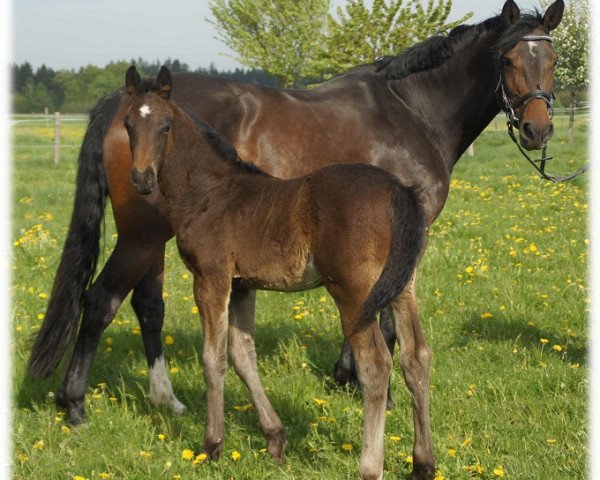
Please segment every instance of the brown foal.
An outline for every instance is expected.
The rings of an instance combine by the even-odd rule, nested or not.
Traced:
[[[364,428],[360,470],[362,478],[377,479],[383,476],[383,445],[387,386],[392,365],[392,359],[376,320],[376,313],[387,306],[404,310],[414,297],[410,285],[426,239],[425,217],[411,190],[402,186],[394,176],[378,168],[362,164],[329,166],[303,177],[291,180],[276,179],[239,160],[235,151],[219,134],[202,121],[193,119],[170,100],[172,81],[170,72],[164,66],[158,76],[156,90],[144,92],[134,66],[126,74],[126,89],[132,99],[125,120],[133,156],[132,183],[139,193],[148,195],[158,187],[165,199],[182,259],[194,277],[194,296],[201,315],[204,335],[203,360],[207,392],[207,417],[203,451],[212,459],[219,458],[224,438],[224,383],[228,326],[234,370],[249,388],[271,456],[284,462],[285,439],[283,425],[270,403],[258,377],[253,334],[253,316],[238,311],[251,296],[249,289],[296,291],[324,285],[338,306],[344,335],[352,347],[364,396]],[[396,326],[405,352],[410,350],[413,336],[402,323]],[[419,425],[429,438],[429,424]],[[419,385],[426,393],[428,385]]]

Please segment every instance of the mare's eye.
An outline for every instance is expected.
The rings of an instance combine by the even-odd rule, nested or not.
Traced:
[[[510,59],[506,57],[502,57],[501,61],[502,67],[503,68],[508,68],[512,67],[512,63]]]
[[[170,130],[171,126],[171,123],[168,123],[163,127],[162,132],[163,134],[167,134]]]

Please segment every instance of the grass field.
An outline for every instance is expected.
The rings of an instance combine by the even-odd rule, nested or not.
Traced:
[[[123,305],[102,339],[91,376],[86,402],[89,424],[74,430],[62,421],[63,412],[54,405],[54,394],[60,385],[62,368],[45,382],[29,378],[24,371],[33,335],[41,325],[72,207],[77,148],[65,147],[59,167],[52,166],[52,129],[23,123],[13,128],[13,314],[11,322],[13,371],[13,478],[20,479],[232,479],[356,479],[362,431],[361,395],[334,387],[329,377],[342,341],[336,307],[322,289],[295,294],[260,292],[258,301],[257,346],[262,380],[288,432],[287,464],[280,466],[269,459],[248,392],[230,367],[226,381],[226,439],[222,458],[217,464],[192,461],[202,445],[205,389],[201,366],[201,333],[192,298],[190,277],[169,242],[165,285],[166,317],[163,338],[167,340],[166,355],[177,397],[189,407],[182,417],[147,402],[147,371],[138,325],[129,303]],[[434,353],[431,380],[431,412],[439,479],[494,478],[559,480],[587,478],[587,420],[588,208],[586,177],[558,185],[539,180],[503,131],[486,131],[476,142],[474,158],[464,157],[455,168],[448,204],[432,229],[428,249],[419,269],[418,294],[422,322]],[[387,416],[385,477],[407,478],[411,468],[412,428],[411,402],[397,365],[393,373],[393,395],[397,408]],[[587,128],[579,123],[574,143],[566,144],[566,129],[558,129],[549,152],[558,158],[554,174],[577,169],[587,158]],[[81,122],[63,125],[63,144],[80,143],[86,125]],[[116,242],[111,214],[107,210],[103,261]]]

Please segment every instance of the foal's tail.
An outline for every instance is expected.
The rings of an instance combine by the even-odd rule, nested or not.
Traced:
[[[48,377],[55,369],[66,351],[73,343],[77,332],[77,327],[83,304],[83,296],[94,274],[99,254],[99,242],[107,192],[107,184],[102,161],[102,152],[103,140],[120,101],[120,95],[116,92],[101,99],[90,113],[88,127],[79,154],[74,207],[60,262],[55,278],[43,324],[34,342],[29,359],[28,370],[31,375],[43,378]]]
[[[399,189],[391,193],[390,212],[392,230],[390,254],[381,274],[372,289],[363,306],[363,319],[373,319],[377,313],[389,305],[402,291],[410,280],[416,267],[425,245],[425,231],[426,225],[424,213],[412,189],[405,188]]]

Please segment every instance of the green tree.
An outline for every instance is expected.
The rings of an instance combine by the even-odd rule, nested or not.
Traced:
[[[589,44],[590,22],[590,11],[589,0],[570,0],[566,5],[561,23],[552,33],[554,47],[559,57],[559,61],[555,69],[555,77],[560,88],[570,92],[569,143],[572,143],[577,93],[589,85],[589,63],[590,49]],[[543,0],[542,4],[545,9],[552,1],[549,0]]]
[[[329,68],[332,73],[338,73],[360,64],[371,62],[378,57],[386,55],[395,55],[412,45],[434,34],[447,32],[470,18],[474,14],[468,13],[457,21],[446,23],[452,7],[452,0],[428,0],[425,8],[420,0],[408,0],[404,6],[404,0],[373,0],[371,10],[366,4],[365,0],[348,0],[344,9],[337,7],[337,18],[329,13],[327,24],[328,35],[323,49],[323,70]]]
[[[236,59],[242,64],[252,68],[261,68],[279,79],[282,86],[298,86],[303,78],[316,76],[315,64],[318,60],[319,48],[323,43],[327,16],[331,0],[210,0],[209,5],[215,21],[208,20],[215,25],[220,39],[237,54]]]

